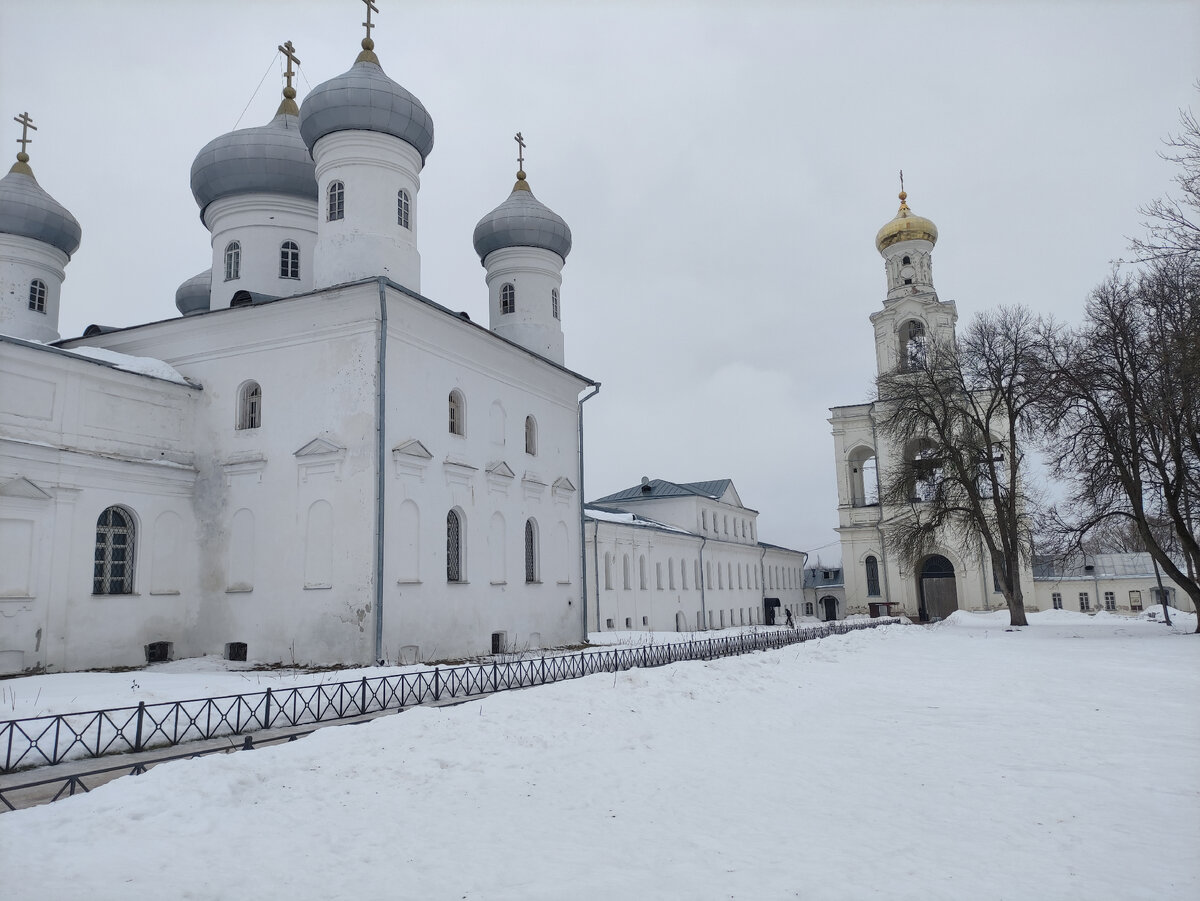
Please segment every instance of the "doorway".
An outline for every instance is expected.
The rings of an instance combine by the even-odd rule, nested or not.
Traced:
[[[924,622],[934,622],[945,618],[958,609],[955,573],[953,565],[945,556],[935,554],[927,557],[921,568],[919,578],[919,621]]]
[[[827,596],[821,599],[821,603],[823,614],[823,620],[828,622],[837,620],[837,599],[832,596]]]

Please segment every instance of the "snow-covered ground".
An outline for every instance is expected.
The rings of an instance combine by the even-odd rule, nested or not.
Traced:
[[[422,708],[360,726],[328,728],[293,744],[169,764],[48,806],[0,815],[0,897],[18,899],[230,898],[637,899],[1190,899],[1200,896],[1200,867],[1192,847],[1200,831],[1199,716],[1200,666],[1194,616],[1180,615],[1175,630],[1144,620],[1057,612],[1034,615],[1030,629],[1007,631],[1005,614],[959,615],[935,627],[892,626],[737,658],[596,676],[448,708]]]

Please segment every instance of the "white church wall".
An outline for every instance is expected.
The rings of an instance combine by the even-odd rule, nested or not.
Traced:
[[[274,297],[295,295],[311,290],[313,283],[314,252],[316,241],[316,205],[310,200],[279,195],[251,193],[222,197],[209,204],[205,211],[205,221],[212,234],[212,279],[210,309],[228,308],[235,292],[242,290]],[[298,278],[285,277],[281,272],[281,246],[286,240],[298,244],[299,260]],[[226,252],[232,242],[238,243],[238,261],[235,278],[227,278]]]
[[[61,290],[69,257],[56,247],[19,235],[0,233],[0,333],[34,341],[51,342],[59,338],[58,328]],[[43,311],[30,309],[30,287],[35,278],[45,285],[46,293]]]

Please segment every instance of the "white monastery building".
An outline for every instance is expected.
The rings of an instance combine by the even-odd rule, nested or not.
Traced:
[[[759,542],[757,534],[757,511],[745,506],[730,479],[680,484],[644,477],[641,484],[602,498],[585,508],[586,593],[590,630],[690,631],[759,624],[784,624],[787,611],[800,616],[805,553]]]
[[[212,268],[183,282],[175,298],[181,317],[120,329],[91,327],[82,339],[59,340],[58,319],[66,265],[81,241],[81,226],[36,181],[24,146],[0,191],[0,672],[115,666],[210,653],[284,661],[415,661],[580,641],[584,631],[581,525],[581,403],[598,385],[564,366],[562,270],[572,244],[567,223],[536,199],[522,170],[506,200],[480,220],[473,234],[491,305],[487,328],[420,295],[420,172],[434,145],[433,121],[419,100],[385,73],[369,36],[349,70],[319,85],[297,106],[290,44],[284,98],[271,122],[218,136],[199,152],[191,169],[191,188],[212,241]]]

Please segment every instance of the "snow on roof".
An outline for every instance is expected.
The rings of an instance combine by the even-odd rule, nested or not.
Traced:
[[[695,535],[689,530],[654,520],[613,507],[604,508],[589,504],[585,506],[585,517],[597,521],[634,525],[687,535]]]
[[[171,366],[163,361],[147,357],[136,357],[97,347],[84,346],[71,348],[69,353],[107,363],[117,369],[184,385],[190,385],[186,378]]]

